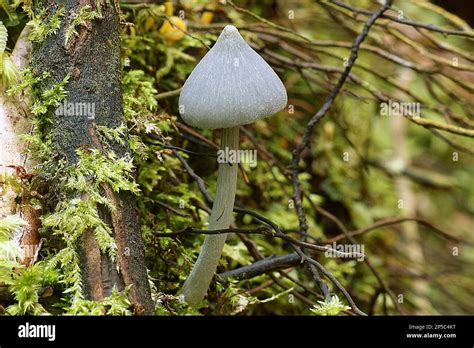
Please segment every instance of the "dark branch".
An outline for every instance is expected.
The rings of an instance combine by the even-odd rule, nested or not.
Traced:
[[[225,280],[229,278],[238,279],[236,280],[250,279],[259,275],[278,270],[285,269],[290,267],[299,265],[301,262],[301,257],[296,253],[292,253],[287,255],[273,255],[245,266],[229,271],[218,274],[218,278]]]

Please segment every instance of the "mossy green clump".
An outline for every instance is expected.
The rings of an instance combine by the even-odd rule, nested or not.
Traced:
[[[133,166],[131,159],[117,158],[112,152],[104,154],[95,149],[78,149],[78,164],[67,166],[63,163],[57,168],[56,177],[60,177],[57,195],[59,200],[53,212],[42,215],[42,236],[59,237],[59,242],[62,246],[54,255],[47,257],[41,262],[27,268],[19,264],[20,248],[15,255],[10,255],[14,251],[9,244],[8,262],[3,257],[0,263],[0,281],[8,285],[18,304],[8,309],[10,314],[39,314],[47,311],[39,304],[36,292],[39,287],[47,285],[55,285],[62,290],[65,302],[64,311],[75,314],[82,313],[84,309],[93,307],[92,302],[84,299],[79,258],[77,251],[78,239],[87,230],[93,230],[101,252],[108,255],[113,262],[117,262],[117,248],[110,228],[99,216],[99,206],[104,206],[112,212],[115,208],[111,201],[103,195],[102,185],[108,185],[114,192],[129,191],[137,194],[140,190],[131,177]],[[123,296],[114,294],[97,305],[93,313],[111,314],[128,314]],[[4,240],[0,244],[0,252],[4,243],[11,243],[9,239],[11,231],[18,229],[24,222],[13,217],[0,221],[0,235]]]
[[[34,14],[32,14],[32,19],[27,23],[31,28],[28,38],[34,42],[43,42],[47,37],[51,35],[56,34],[61,24],[61,20],[64,15],[65,11],[63,6],[58,9],[51,15],[49,19],[46,18],[46,9],[41,9]]]
[[[60,236],[66,247],[52,260],[61,264],[64,269],[65,276],[63,280],[68,288],[65,293],[72,293],[72,302],[83,299],[81,277],[77,274],[80,270],[76,250],[79,237],[87,230],[93,230],[101,252],[108,255],[113,262],[117,263],[117,247],[113,238],[111,228],[99,217],[99,206],[105,207],[111,211],[116,209],[112,202],[104,196],[103,185],[107,185],[115,192],[127,191],[138,194],[139,190],[131,175],[133,170],[132,160],[125,158],[117,158],[113,152],[103,153],[96,149],[77,149],[79,160],[75,165],[67,166],[61,170],[59,188],[59,202],[52,213],[47,214],[42,217],[42,229],[44,234],[50,233]]]
[[[7,307],[7,312],[11,315],[21,315],[30,314],[37,315],[47,313],[46,309],[39,303],[39,292],[43,286],[44,287],[56,284],[58,280],[59,274],[57,270],[52,267],[49,263],[42,261],[28,267],[16,267],[12,269],[11,276],[11,280],[5,284],[7,284],[17,303]]]
[[[328,300],[324,301],[318,301],[319,304],[310,309],[314,314],[321,316],[335,316],[339,315],[343,311],[350,310],[350,307],[341,302],[337,296],[333,294]]]
[[[128,289],[121,292],[114,288],[112,291],[111,295],[99,301],[83,300],[75,301],[70,307],[66,308],[68,315],[96,316],[103,315],[118,316],[131,315],[132,313],[130,309],[131,305],[130,301],[128,299]]]
[[[38,87],[40,83],[44,83],[52,75],[47,71],[43,71],[42,74],[36,76],[31,69],[28,68],[21,71],[20,83],[6,91],[11,96],[22,93],[26,94],[32,100],[31,113],[35,116],[31,121],[33,128],[31,132],[19,136],[28,144],[28,154],[42,167],[44,163],[50,161],[53,155],[51,146],[52,142],[51,136],[49,132],[45,132],[45,129],[51,125],[53,121],[51,117],[53,110],[68,96],[65,87],[69,83],[70,76],[66,75],[61,82],[53,85],[41,92]],[[38,167],[36,171],[40,171]]]
[[[72,19],[71,23],[67,27],[65,34],[65,44],[67,45],[71,38],[78,35],[77,27],[85,25],[89,21],[91,21],[95,19],[102,18],[102,16],[99,10],[95,10],[89,5],[85,5],[80,8],[79,12],[72,15]],[[100,9],[100,4],[97,8]]]

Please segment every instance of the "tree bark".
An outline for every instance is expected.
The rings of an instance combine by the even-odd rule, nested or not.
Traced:
[[[2,145],[2,151],[0,151],[0,174],[18,175],[16,168],[22,168],[25,172],[29,172],[33,165],[32,161],[25,155],[25,143],[20,140],[20,135],[29,132],[31,128],[30,99],[26,92],[15,96],[8,96],[4,88],[0,85],[0,137]],[[17,231],[19,238],[15,235],[13,239],[18,243],[24,253],[21,262],[28,267],[34,263],[41,244],[39,231],[40,223],[40,211],[35,209],[30,203],[30,195],[24,195],[17,197],[17,193],[8,188],[5,192],[0,192],[0,218],[12,214],[19,214],[25,220],[26,224],[21,230]],[[12,60],[20,71],[27,67],[31,49],[31,43],[28,39],[29,27],[25,27],[17,40],[11,56]],[[17,204],[17,198],[21,199],[21,205]]]
[[[95,106],[95,116],[92,120],[87,117],[53,115],[53,123],[50,130],[52,137],[54,154],[73,165],[79,160],[75,150],[82,147],[102,149],[103,145],[97,136],[95,124],[115,129],[125,122],[122,103],[120,54],[119,19],[113,1],[77,0],[42,0],[36,6],[47,9],[46,13],[57,11],[60,5],[65,7],[65,14],[62,18],[59,30],[44,41],[33,45],[32,66],[34,75],[41,75],[44,70],[52,74],[46,87],[61,82],[69,73],[70,79],[66,87],[68,94],[66,98],[67,103],[88,103]],[[112,213],[105,208],[99,210],[101,216],[111,227],[117,247],[118,269],[107,256],[101,253],[94,235],[92,231],[83,233],[79,249],[85,296],[90,299],[98,300],[110,294],[113,287],[122,290],[128,285],[132,285],[129,295],[135,314],[153,314],[153,306],[144,257],[144,247],[139,227],[136,200],[132,194],[125,192],[117,193],[104,186],[104,193],[117,209]],[[66,42],[65,33],[72,21],[72,14],[78,14],[83,6],[89,5],[96,11],[96,4],[100,5],[102,17],[74,27],[78,33]],[[114,143],[113,149],[119,158],[131,153],[129,147]]]
[[[26,148],[19,138],[20,134],[28,132],[31,126],[29,123],[29,99],[24,95],[11,97],[7,96],[3,86],[0,83],[0,136],[2,147],[0,154],[0,174],[11,174],[15,173],[14,166],[18,166],[27,167],[27,161],[22,154]],[[29,32],[25,29],[21,34],[16,44],[11,57],[16,66],[21,69],[26,67],[31,46],[30,42],[26,38]],[[16,213],[15,202],[16,195],[13,191],[3,192],[0,196],[0,217]]]

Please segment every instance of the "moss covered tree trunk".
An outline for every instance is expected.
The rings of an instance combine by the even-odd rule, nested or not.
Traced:
[[[58,30],[40,42],[34,44],[31,63],[34,75],[39,76],[45,71],[49,71],[48,85],[59,83],[69,74],[69,81],[65,88],[68,92],[65,102],[76,107],[76,114],[63,115],[53,112],[53,121],[48,131],[52,138],[54,156],[58,159],[65,159],[67,164],[72,165],[79,161],[76,150],[82,148],[105,150],[97,131],[97,125],[115,129],[125,123],[122,104],[119,23],[119,17],[114,3],[103,0],[67,0],[63,1],[43,0],[36,3],[36,9],[46,8],[45,21],[64,6],[64,13]],[[136,314],[152,314],[153,307],[144,256],[144,247],[139,228],[136,201],[132,194],[125,192],[117,193],[105,184],[102,193],[116,208],[112,211],[103,207],[99,208],[100,217],[110,226],[117,248],[117,265],[106,255],[101,252],[93,231],[84,232],[79,241],[79,248],[83,291],[87,299],[99,300],[109,295],[114,287],[121,290],[130,285],[129,297]],[[128,156],[130,152],[129,146],[115,143],[111,146],[118,158]],[[85,6],[90,6],[89,12],[101,14],[96,18],[89,18],[83,21],[77,19]],[[88,106],[87,112],[82,108],[83,114],[77,114],[78,106]],[[66,32],[74,33],[66,40]],[[48,89],[47,85],[43,83],[42,90]]]

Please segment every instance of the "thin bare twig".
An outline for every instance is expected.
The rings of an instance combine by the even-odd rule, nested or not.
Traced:
[[[303,151],[308,147],[316,125],[326,114],[332,106],[336,97],[347,79],[358,56],[358,53],[360,46],[368,34],[370,29],[375,22],[389,7],[387,3],[373,14],[365,25],[362,31],[353,42],[351,54],[346,67],[333,90],[326,99],[323,105],[307,124],[305,133],[301,142],[293,152],[291,167],[294,195],[294,200],[298,216],[300,226],[300,230],[303,235],[307,233],[308,226],[305,217],[301,199],[301,194],[298,176],[299,170],[299,164]]]
[[[431,24],[428,24],[405,19],[386,14],[381,14],[380,18],[384,18],[398,23],[418,28],[421,28],[440,33],[446,35],[455,35],[468,37],[470,38],[474,38],[474,33],[471,31],[465,31],[449,29],[445,29],[437,27]],[[336,5],[351,11],[355,14],[372,15],[371,11],[361,8],[355,7],[348,5],[341,1],[337,0],[331,0],[330,2]]]

